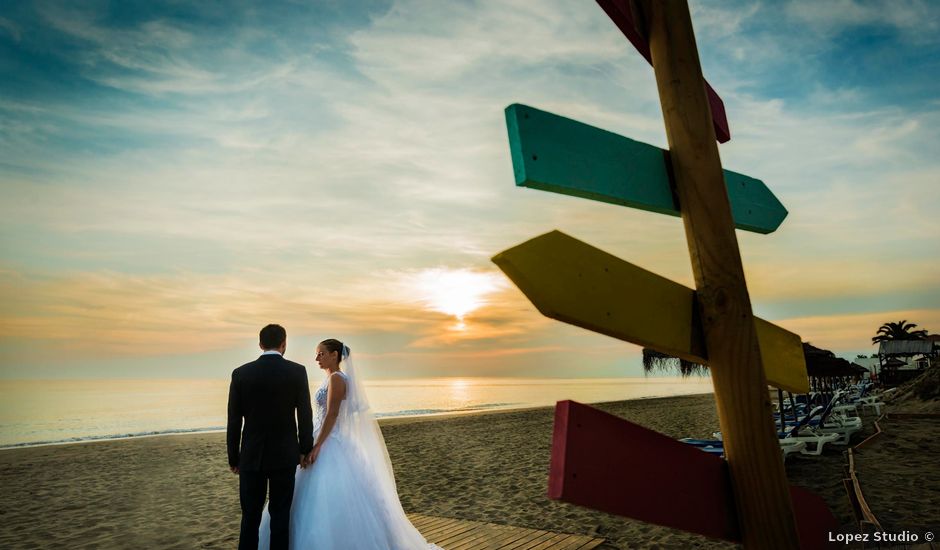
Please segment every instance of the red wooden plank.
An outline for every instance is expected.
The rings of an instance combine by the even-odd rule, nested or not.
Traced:
[[[840,526],[823,499],[817,495],[803,488],[790,485],[790,496],[796,518],[801,550],[810,550],[832,548],[828,542],[830,533],[837,532]]]
[[[636,12],[636,6],[632,0],[596,0],[600,6],[636,49],[651,65],[652,61],[649,45],[644,33],[641,32],[637,23],[642,20]]]
[[[719,143],[724,143],[730,141],[731,137],[729,124],[724,104],[722,99],[708,82],[704,80],[707,97],[713,121],[716,138]]]
[[[648,62],[652,64],[651,54],[648,42],[637,21],[643,20],[637,15],[635,3],[631,0],[596,0],[600,6],[636,49]],[[718,143],[724,143],[730,140],[731,136],[725,108],[722,100],[706,80],[705,84],[708,101],[711,111],[716,136]]]
[[[730,478],[725,461],[681,442],[597,409],[572,401],[559,401],[556,406],[548,494],[549,498],[711,537],[740,542],[741,538],[733,505]],[[828,531],[838,530],[838,523],[821,498],[803,489],[791,486],[790,490],[798,525],[802,548],[824,547]]]
[[[735,541],[740,540],[724,461],[678,441],[604,412],[573,401],[560,401],[556,407],[548,497],[656,524],[717,538]]]

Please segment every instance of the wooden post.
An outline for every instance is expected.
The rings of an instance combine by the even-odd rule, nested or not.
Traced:
[[[670,150],[669,154],[692,263],[704,335],[719,417],[744,545],[750,548],[799,548],[799,542],[784,469],[771,412],[771,404],[757,340],[753,316],[731,214],[688,7],[686,0],[646,0],[641,2]]]

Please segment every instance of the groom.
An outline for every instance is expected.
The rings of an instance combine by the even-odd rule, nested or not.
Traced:
[[[306,466],[304,458],[313,448],[312,412],[307,375],[304,366],[282,358],[286,348],[286,330],[279,325],[271,324],[260,330],[260,346],[263,352],[259,358],[233,370],[228,402],[227,445],[229,464],[232,472],[240,476],[239,489],[242,514],[239,550],[257,550],[260,525],[267,489],[270,485],[269,509],[271,521],[270,550],[287,549],[289,544],[289,524],[297,463]]]

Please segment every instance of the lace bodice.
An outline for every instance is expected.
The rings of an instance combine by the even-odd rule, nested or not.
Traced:
[[[330,376],[327,376],[321,384],[314,394],[313,413],[313,418],[314,434],[318,433],[324,422],[327,408],[328,387]],[[337,374],[345,378],[347,376],[341,371],[337,371]]]

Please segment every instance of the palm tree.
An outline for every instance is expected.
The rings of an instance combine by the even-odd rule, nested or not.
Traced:
[[[872,343],[875,344],[885,341],[898,340],[922,340],[926,338],[927,334],[927,330],[922,330],[910,331],[918,325],[913,323],[909,323],[905,320],[898,322],[888,322],[883,324],[878,330],[875,337],[872,338]]]

